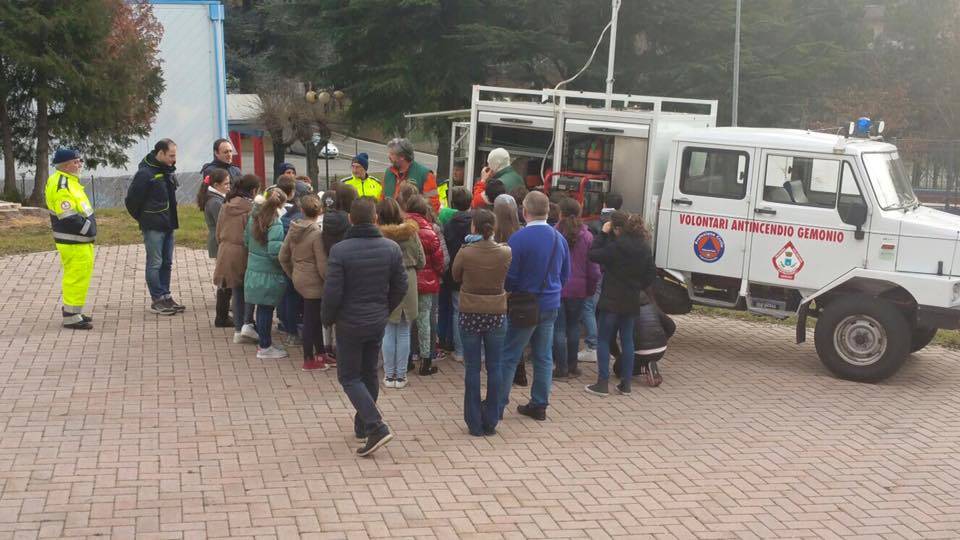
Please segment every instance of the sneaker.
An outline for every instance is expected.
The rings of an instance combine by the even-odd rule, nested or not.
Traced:
[[[81,318],[82,318],[84,322],[92,323],[94,319],[93,318],[92,316],[89,316],[85,314],[81,314]]]
[[[337,361],[335,353],[331,350],[327,350],[325,354],[325,361],[328,366],[333,367],[337,367]]]
[[[171,297],[167,297],[166,300],[168,305],[176,310],[177,314],[186,311],[186,306],[185,306],[177,302]]]
[[[244,339],[253,342],[259,342],[259,336],[253,324],[248,323],[243,325],[240,333]]]
[[[234,332],[233,337],[233,343],[236,344],[241,344],[245,342],[246,341],[245,339],[240,332]]]
[[[663,378],[660,374],[657,361],[651,361],[648,366],[646,374],[646,381],[649,387],[657,387],[663,382]]]
[[[285,342],[286,345],[291,346],[302,346],[302,340],[298,334],[288,333]]]
[[[578,352],[577,358],[578,362],[584,362],[595,363],[597,362],[596,349],[594,348],[587,347],[583,350]]]
[[[158,315],[171,316],[177,313],[176,309],[171,305],[164,299],[160,299],[152,302],[149,311]]]
[[[93,328],[91,323],[85,320],[81,320],[81,321],[73,323],[64,324],[63,327],[68,329],[77,330],[89,330]]]
[[[359,457],[365,457],[370,455],[387,444],[393,439],[393,435],[385,425],[379,433],[372,434],[367,437],[365,445],[356,451]]]
[[[542,421],[546,421],[546,411],[545,407],[538,407],[528,404],[524,405],[518,405],[517,412],[522,415],[527,416],[535,420]]]
[[[391,377],[389,378],[384,378],[383,382],[383,386],[386,388],[396,388],[396,379],[395,379]]]
[[[257,359],[280,359],[289,357],[287,351],[275,345],[271,345],[270,347],[264,348],[258,348],[257,353]]]
[[[400,389],[405,388],[408,384],[408,382],[406,378],[399,378],[395,380],[395,388]]]
[[[586,386],[585,389],[588,393],[598,396],[603,397],[607,397],[609,394],[608,385],[608,381],[602,380],[594,384]]]
[[[328,367],[320,355],[318,355],[308,360],[304,360],[302,367],[302,371],[326,371]]]
[[[624,380],[624,382],[619,383],[616,387],[616,389],[620,394],[625,395],[630,395],[631,391],[630,387],[625,384],[626,380]]]
[[[582,376],[582,370],[578,367],[569,370],[569,376],[573,378]]]

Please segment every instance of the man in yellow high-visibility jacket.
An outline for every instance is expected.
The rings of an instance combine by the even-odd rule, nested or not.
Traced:
[[[371,197],[377,200],[382,199],[382,192],[383,188],[380,180],[367,174],[369,163],[369,158],[367,153],[360,152],[356,155],[352,162],[352,177],[341,181],[343,183],[350,185],[356,189],[359,197]]]
[[[46,203],[49,211],[55,244],[60,256],[63,269],[62,285],[63,301],[63,326],[70,329],[87,330],[92,328],[92,317],[82,314],[94,268],[94,243],[97,231],[93,208],[79,180],[82,161],[77,151],[70,149],[58,149],[53,160],[55,171],[47,180],[45,191]]]

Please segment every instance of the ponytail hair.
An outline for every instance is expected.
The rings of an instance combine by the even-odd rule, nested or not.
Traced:
[[[253,218],[251,234],[258,243],[267,244],[267,234],[270,227],[278,217],[276,212],[286,203],[286,197],[280,189],[271,189],[266,192],[264,196],[257,196],[254,202],[260,205],[257,209]]]
[[[621,234],[638,237],[646,241],[650,241],[650,233],[647,229],[644,221],[641,215],[637,214],[632,214],[618,210],[611,213],[610,221],[613,227],[619,229]]]
[[[558,230],[567,241],[570,249],[574,247],[582,227],[581,213],[582,209],[578,201],[570,197],[566,197],[560,201],[559,206],[560,219],[557,226]]]
[[[226,197],[226,201],[228,202],[234,198],[241,197],[252,199],[262,184],[261,179],[257,176],[252,174],[248,174],[242,176],[234,185]]]
[[[220,184],[225,180],[229,179],[229,174],[225,169],[215,168],[206,176],[202,180],[198,190],[196,202],[200,210],[204,212],[206,204],[210,197],[209,190],[213,185]]]
[[[494,234],[496,227],[496,218],[494,213],[489,210],[482,208],[472,210],[472,225],[477,234],[480,234],[485,240],[489,240]]]

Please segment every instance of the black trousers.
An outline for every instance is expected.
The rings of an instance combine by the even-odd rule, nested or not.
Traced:
[[[325,352],[323,340],[323,331],[321,315],[321,307],[322,303],[321,299],[303,299],[303,306],[302,348],[305,361],[311,359],[315,356]]]
[[[340,324],[336,324],[337,361],[338,379],[349,399],[357,412],[355,419],[355,434],[364,437],[386,429],[376,403],[379,393],[378,360],[384,334],[384,326],[360,328],[350,328]]]

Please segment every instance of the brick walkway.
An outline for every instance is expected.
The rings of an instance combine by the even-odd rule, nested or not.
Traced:
[[[414,377],[408,389],[384,391],[380,405],[399,438],[372,459],[355,458],[349,404],[336,384],[335,373],[305,374],[295,360],[257,362],[253,347],[230,344],[228,331],[211,328],[212,265],[203,252],[177,249],[174,292],[190,309],[182,317],[162,318],[147,313],[141,247],[100,247],[92,293],[96,330],[85,333],[60,330],[58,318],[59,263],[52,252],[0,259],[0,486],[0,538],[104,536],[138,538],[267,537],[365,538],[372,537],[513,538],[610,537],[742,538],[864,536],[954,538],[960,536],[960,394],[960,353],[934,348],[919,353],[888,383],[871,386],[835,380],[821,367],[810,344],[795,346],[792,328],[685,316],[663,367],[666,383],[656,390],[639,386],[631,397],[594,398],[580,389],[595,373],[590,364],[582,381],[556,384],[548,422],[538,423],[509,412],[494,438],[469,437],[462,424],[461,367],[444,364],[438,377]],[[527,391],[516,389],[514,407]]]

